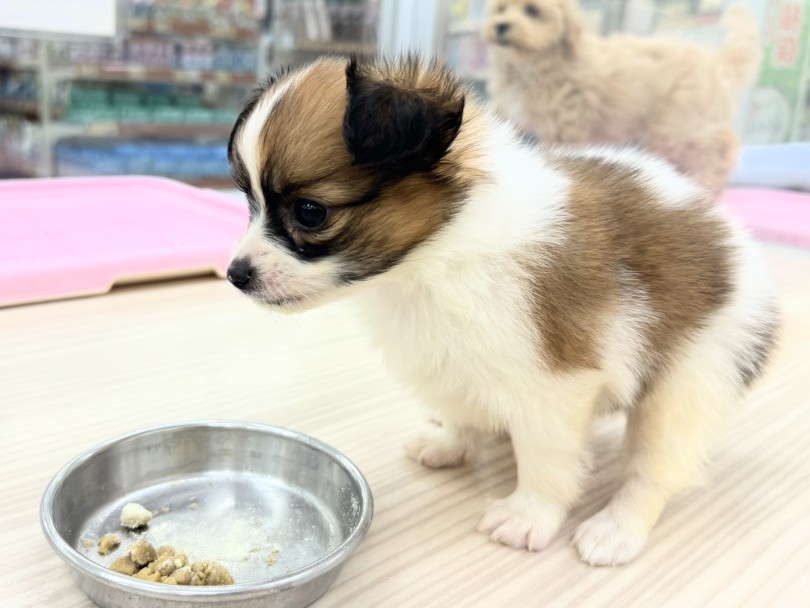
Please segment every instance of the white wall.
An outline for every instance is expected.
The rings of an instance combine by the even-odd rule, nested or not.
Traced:
[[[382,0],[380,10],[379,46],[382,53],[388,55],[398,54],[407,51],[417,51],[426,56],[434,54],[441,49],[440,45],[444,35],[446,7],[444,1],[426,0]]]
[[[96,36],[114,36],[116,32],[117,5],[115,0],[1,0],[0,5],[0,29],[18,30],[30,33],[40,32],[62,34]]]

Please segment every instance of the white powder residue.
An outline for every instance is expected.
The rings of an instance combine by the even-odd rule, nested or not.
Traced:
[[[228,562],[242,561],[254,546],[272,545],[272,540],[268,538],[256,514],[233,513],[223,520],[214,522],[200,516],[204,511],[188,513],[174,512],[174,518],[168,519],[157,518],[150,524],[148,536],[155,545],[166,544],[181,548],[190,555],[199,556],[200,559],[212,559]]]

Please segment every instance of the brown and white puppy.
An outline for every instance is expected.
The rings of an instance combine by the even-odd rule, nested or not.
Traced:
[[[445,425],[407,445],[408,455],[429,467],[455,466],[473,453],[480,438],[493,432],[510,434],[519,471],[516,491],[487,509],[478,528],[506,545],[540,551],[551,542],[581,489],[590,422],[599,414],[623,409],[628,414],[626,479],[606,508],[580,525],[574,538],[582,558],[592,564],[620,564],[635,557],[669,498],[696,481],[713,438],[765,363],[773,338],[776,319],[763,271],[748,241],[703,192],[663,162],[633,151],[589,150],[571,153],[527,147],[510,127],[474,101],[447,70],[412,59],[364,64],[330,57],[276,79],[257,91],[236,123],[228,150],[235,179],[250,203],[250,223],[230,265],[229,280],[254,299],[279,311],[299,311],[355,292],[392,367],[440,411]]]
[[[691,42],[623,36],[604,38],[584,32],[576,0],[490,0],[484,35],[491,44],[492,72],[488,87],[498,111],[545,143],[573,145],[614,144],[637,144],[665,158],[713,192],[720,191],[737,162],[738,140],[733,128],[736,97],[756,74],[761,53],[756,22],[750,12],[739,4],[728,9],[724,21],[728,34],[721,48],[716,51]]]

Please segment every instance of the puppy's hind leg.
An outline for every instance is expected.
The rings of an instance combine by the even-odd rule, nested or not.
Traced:
[[[625,443],[627,462],[625,481],[606,507],[578,526],[574,539],[582,560],[592,565],[618,565],[631,561],[642,549],[650,531],[670,498],[699,480],[712,441],[739,400],[743,386],[738,369],[728,353],[719,352],[711,343],[711,335],[697,341],[660,376],[645,399],[629,413]]]

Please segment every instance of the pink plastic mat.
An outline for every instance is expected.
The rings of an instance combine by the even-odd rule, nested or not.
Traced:
[[[720,200],[722,204],[761,240],[808,248],[810,248],[810,194],[791,191],[760,188],[731,188],[726,191]]]
[[[242,233],[247,221],[246,205],[228,195],[193,187],[167,179],[151,177],[104,177],[0,181],[0,306],[104,293],[117,283],[212,273],[224,277],[232,248]],[[721,201],[760,239],[810,248],[810,194],[757,188],[733,188],[724,193]]]
[[[156,177],[121,177],[75,178],[0,181],[0,306],[103,293],[117,283],[214,273],[224,277],[232,248],[248,223],[246,205],[227,195]]]

